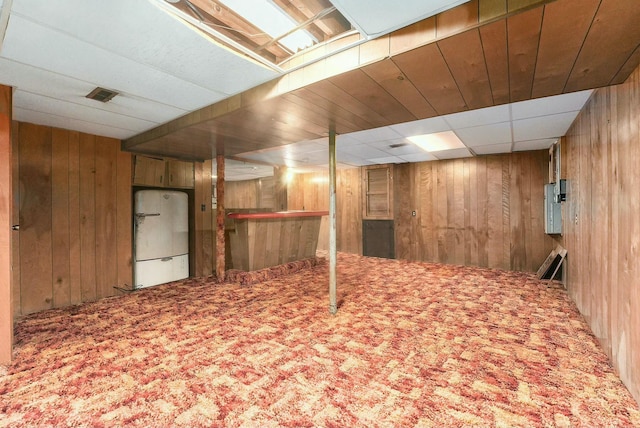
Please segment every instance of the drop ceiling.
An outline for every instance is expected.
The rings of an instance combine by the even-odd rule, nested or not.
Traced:
[[[164,0],[59,0],[54,3],[37,0],[0,0],[0,83],[14,87],[13,119],[121,139],[125,148],[135,152],[195,159],[210,159],[220,150],[236,159],[304,168],[326,165],[326,135],[330,124],[338,131],[338,160],[343,168],[376,163],[410,162],[545,148],[565,132],[594,88],[622,82],[640,61],[640,11],[635,0],[503,0],[506,10],[486,19],[487,5],[502,3],[484,0],[433,2],[407,0],[401,4],[382,0],[363,2],[333,1],[334,5],[359,33],[336,51],[318,49],[308,56],[293,57],[290,69],[270,66],[248,55],[241,55],[158,6]],[[411,133],[453,131],[465,147],[430,154],[406,142]],[[305,84],[293,85],[294,76],[306,75],[298,58],[316,66],[340,70]],[[293,88],[251,103],[256,89],[281,85],[285,82]],[[98,86],[120,93],[104,104],[84,97]],[[389,50],[386,57],[363,62],[370,46]],[[226,113],[199,120],[224,105]],[[354,60],[349,54],[355,50],[361,57]]]

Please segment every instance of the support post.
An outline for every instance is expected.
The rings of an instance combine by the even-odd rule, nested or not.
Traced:
[[[215,269],[217,281],[221,283],[225,281],[225,272],[226,254],[225,249],[226,245],[225,240],[225,215],[224,192],[225,168],[225,160],[224,155],[218,154],[216,157],[217,178],[216,179],[216,198],[217,202],[216,209],[216,260]]]
[[[12,255],[11,234],[19,232],[12,232],[11,211],[13,203],[12,196],[12,144],[11,140],[12,100],[12,87],[0,85],[0,364],[9,364],[12,359],[13,339],[12,274],[12,265],[11,261]]]
[[[336,231],[337,227],[336,216],[336,133],[334,127],[331,127],[329,134],[329,176],[330,180],[329,185],[329,310],[331,314],[337,314],[337,252]]]

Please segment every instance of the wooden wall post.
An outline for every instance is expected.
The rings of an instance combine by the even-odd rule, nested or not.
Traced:
[[[225,264],[226,260],[225,255],[225,211],[224,194],[225,166],[225,160],[224,155],[217,154],[216,159],[217,175],[216,184],[216,196],[217,200],[216,217],[216,259],[215,270],[218,283],[219,282],[224,282],[225,278]]]
[[[12,151],[11,147],[12,107],[12,88],[0,85],[0,364],[9,364],[12,358],[13,336],[12,283],[11,279],[12,265],[11,261],[12,255],[11,247],[12,229],[11,221],[12,193]]]
[[[329,134],[329,176],[330,180],[329,187],[329,310],[331,314],[337,314],[337,264],[336,223],[336,136],[335,129],[332,127]]]

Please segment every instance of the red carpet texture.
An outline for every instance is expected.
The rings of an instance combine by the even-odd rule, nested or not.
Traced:
[[[328,265],[323,263],[250,286],[193,280],[159,286],[81,306],[35,314],[17,321],[15,363],[0,370],[0,426],[109,426],[180,427],[221,426],[267,427],[486,426],[640,426],[640,409],[611,368],[590,331],[563,289],[538,281],[534,274],[370,258],[339,254],[339,312],[334,317],[328,313]]]

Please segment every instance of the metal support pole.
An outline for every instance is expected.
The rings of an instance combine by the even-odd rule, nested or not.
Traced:
[[[225,219],[224,187],[225,171],[225,160],[224,155],[216,155],[216,162],[217,163],[216,196],[217,205],[216,212],[216,247],[215,270],[217,281],[221,283],[225,281],[225,264],[226,260],[225,247],[225,237],[224,233]]]
[[[337,226],[336,217],[336,132],[332,126],[329,133],[329,175],[330,179],[329,188],[329,302],[329,310],[331,314],[337,314],[337,253],[336,230]]]

